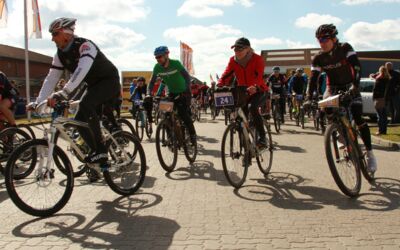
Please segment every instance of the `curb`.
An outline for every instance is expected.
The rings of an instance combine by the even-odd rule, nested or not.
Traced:
[[[400,143],[398,143],[391,141],[383,139],[373,135],[371,135],[372,142],[391,149],[394,150],[399,151],[400,149]]]

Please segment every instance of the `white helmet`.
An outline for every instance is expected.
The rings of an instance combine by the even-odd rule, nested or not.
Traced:
[[[64,28],[70,29],[70,30],[74,31],[75,27],[75,23],[77,19],[73,18],[70,18],[62,17],[54,20],[49,26],[49,32],[51,33],[57,30]]]

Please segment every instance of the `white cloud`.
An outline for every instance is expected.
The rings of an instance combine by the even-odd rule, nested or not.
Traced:
[[[232,6],[238,4],[248,8],[255,4],[250,0],[186,0],[179,8],[177,11],[177,15],[180,16],[186,15],[197,18],[200,18],[216,16],[222,16],[224,12],[220,7],[225,7]]]
[[[132,0],[128,1],[124,0],[68,0],[69,1],[61,0],[49,0],[40,2],[40,9],[47,9],[54,13],[61,14],[65,14],[76,17],[84,17],[100,19],[117,22],[126,22],[124,23],[134,22],[146,18],[150,11],[149,7],[144,6],[144,0]]]
[[[369,4],[381,2],[386,3],[400,3],[400,0],[344,0],[340,3],[347,5],[356,5]]]
[[[304,43],[300,41],[296,41],[286,40],[285,43],[286,41],[286,45],[289,49],[306,48],[314,48],[318,47],[318,44]]]
[[[323,15],[315,13],[309,13],[305,16],[297,18],[294,25],[300,28],[305,28],[314,29],[318,27],[319,25],[328,23],[332,23],[336,25],[338,25],[342,23],[342,19],[339,18],[328,14]]]
[[[345,39],[349,41],[355,47],[359,49],[385,49],[378,43],[383,42],[396,40],[400,40],[400,18],[395,20],[382,20],[381,22],[375,23],[359,22],[352,24],[350,28],[345,31],[344,34]]]

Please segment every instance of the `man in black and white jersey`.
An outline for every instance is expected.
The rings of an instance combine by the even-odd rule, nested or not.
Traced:
[[[316,37],[320,45],[321,50],[313,59],[311,68],[312,72],[308,86],[307,93],[308,100],[312,96],[313,92],[319,90],[323,86],[318,86],[318,79],[322,71],[326,73],[327,83],[326,90],[324,94],[324,99],[341,91],[345,91],[350,90],[353,95],[353,101],[350,107],[352,115],[367,149],[367,162],[369,170],[375,172],[377,168],[376,159],[372,150],[370,131],[368,125],[362,117],[362,102],[361,95],[359,91],[361,65],[355,51],[349,43],[340,43],[336,36],[338,32],[336,28],[333,24],[324,24],[319,27],[316,32]]]
[[[57,51],[53,59],[52,65],[40,91],[39,95],[35,103],[28,104],[28,108],[32,108],[37,104],[49,98],[49,102],[52,106],[56,101],[69,99],[77,88],[82,82],[86,82],[87,86],[87,90],[81,99],[75,119],[89,124],[90,130],[80,128],[79,132],[92,151],[86,159],[87,163],[101,163],[103,167],[107,161],[108,157],[107,151],[101,134],[99,118],[98,112],[103,104],[109,103],[118,98],[120,91],[119,75],[117,68],[113,65],[93,42],[87,39],[75,36],[74,32],[76,19],[63,17],[55,20],[49,25],[49,31],[52,36],[52,41],[57,45]],[[70,78],[62,90],[53,93],[55,86],[62,75],[64,70],[66,70],[72,73]]]

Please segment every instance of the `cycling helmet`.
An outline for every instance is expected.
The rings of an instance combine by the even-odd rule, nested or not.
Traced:
[[[322,37],[335,38],[338,33],[338,32],[335,25],[331,24],[322,24],[324,25],[320,25],[316,31],[316,33],[315,34],[317,38]]]
[[[280,71],[280,67],[278,66],[274,66],[272,70],[275,71]]]
[[[297,68],[296,71],[297,72],[303,73],[304,71],[304,69],[300,67],[301,68]]]
[[[169,53],[168,47],[166,46],[159,46],[161,47],[157,47],[154,51],[154,56],[164,55]]]
[[[69,29],[73,31],[74,31],[75,27],[75,23],[77,19],[73,18],[70,18],[62,17],[54,20],[49,26],[49,32],[51,33],[57,30],[65,28]]]

